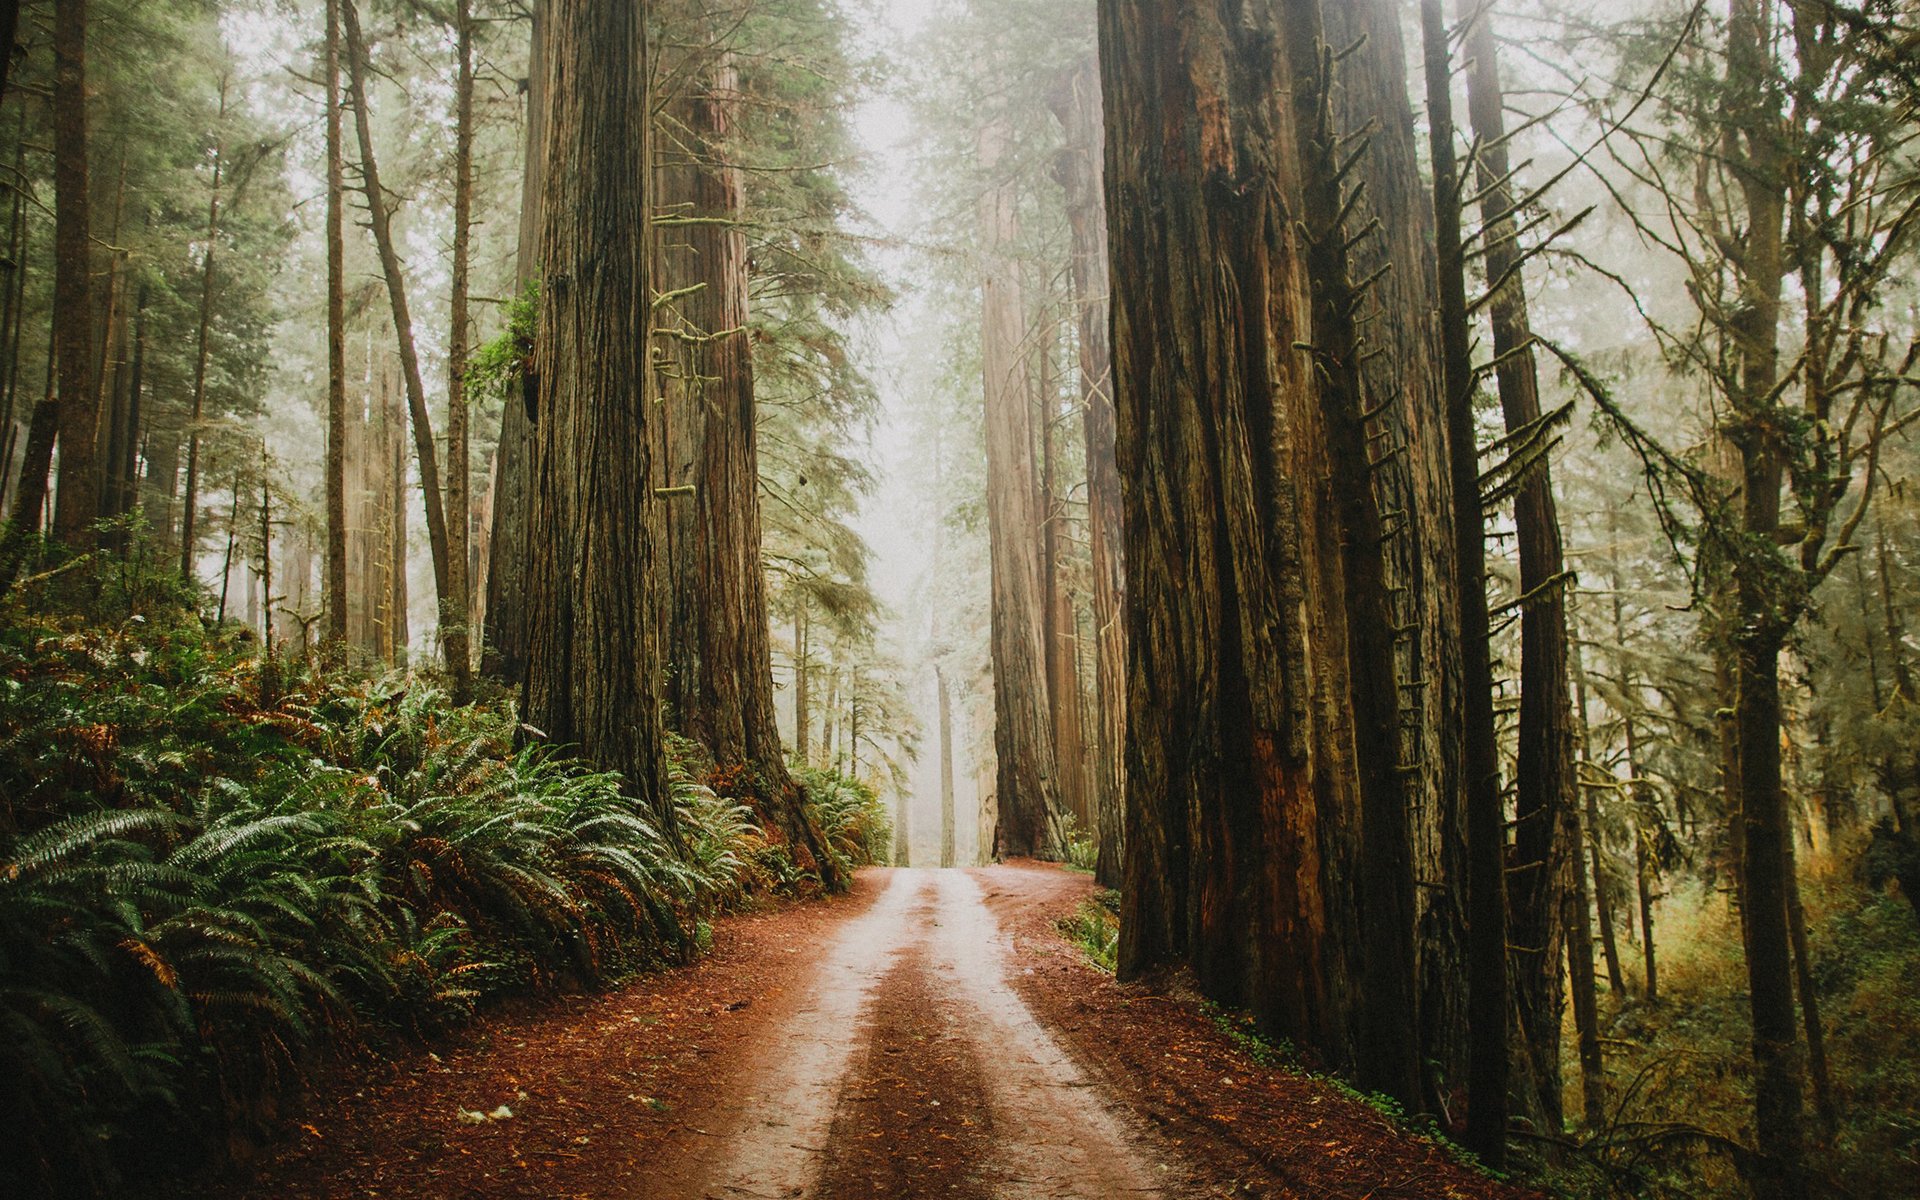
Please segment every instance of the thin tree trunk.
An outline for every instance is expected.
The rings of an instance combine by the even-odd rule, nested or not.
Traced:
[[[1808,1046],[1808,1064],[1816,1108],[1824,1135],[1830,1139],[1837,1127],[1838,1115],[1827,1054],[1818,993],[1813,974],[1811,954],[1792,837],[1788,837],[1787,911],[1794,958],[1796,986],[1799,994],[1802,1023]]]
[[[1496,1171],[1504,1166],[1510,1069],[1508,1027],[1508,929],[1504,803],[1493,692],[1491,630],[1486,587],[1485,516],[1481,498],[1479,456],[1474,413],[1478,380],[1472,359],[1462,222],[1463,189],[1455,151],[1450,43],[1441,0],[1422,0],[1421,9],[1437,236],[1442,360],[1447,397],[1448,435],[1463,664],[1462,692],[1468,846],[1469,1094],[1465,1145]]]
[[[234,555],[239,521],[241,486],[240,474],[236,470],[229,516],[228,527],[221,579],[221,587],[217,609],[216,624],[224,626],[227,616]]]
[[[14,478],[12,473],[17,434],[17,404],[24,322],[26,269],[29,253],[31,227],[26,218],[25,190],[15,188],[12,201],[9,258],[14,265],[5,279],[6,319],[0,326],[0,344],[5,346],[7,355],[4,370],[0,372],[0,501],[10,499]],[[26,136],[26,111],[23,105],[17,127],[14,166],[16,176],[24,175]],[[17,15],[17,6],[7,0],[8,5]]]
[[[331,655],[343,652],[349,636],[348,515],[346,473],[348,426],[346,386],[346,331],[344,253],[344,143],[342,113],[340,0],[326,0],[325,79],[326,204],[325,229],[327,264],[327,353],[328,359],[327,434],[325,474],[327,538],[326,563],[327,642]]]
[[[442,598],[442,636],[456,704],[470,698],[472,673],[470,561],[471,505],[469,495],[469,418],[466,383],[470,336],[469,283],[472,230],[474,118],[473,20],[470,0],[456,0],[454,16],[457,60],[454,231],[448,377],[446,528],[446,591]],[[450,629],[458,635],[448,639]]]
[[[1580,781],[1585,828],[1586,863],[1581,863],[1577,846],[1575,870],[1590,870],[1593,898],[1610,990],[1617,1001],[1627,995],[1611,910],[1606,893],[1606,880],[1599,837],[1601,816],[1594,789]],[[1582,657],[1575,645],[1570,660],[1583,739],[1587,736],[1587,687]],[[1589,765],[1593,762],[1591,746],[1587,744],[1584,758]]]
[[[527,532],[531,503],[535,403],[538,387],[537,371],[523,382],[522,397],[507,397],[495,462],[489,570],[485,581],[485,668],[510,684],[524,679],[529,631],[527,619]],[[533,0],[531,7],[531,52],[528,71],[527,142],[523,171],[516,287],[522,295],[540,275],[540,242],[544,227],[546,148],[548,127],[547,0]]]
[[[125,430],[120,461],[114,468],[118,492],[117,511],[123,515],[133,512],[138,500],[138,474],[139,449],[144,421],[144,398],[148,334],[149,284],[143,280],[137,294],[135,310],[133,355],[127,391]]]
[[[1598,852],[1592,858],[1595,874],[1589,877],[1585,850],[1594,831],[1586,824],[1593,809],[1572,803],[1565,808],[1570,854],[1565,868],[1571,880],[1572,911],[1567,919],[1569,968],[1582,1074],[1583,1115],[1590,1131],[1603,1127],[1606,1115],[1606,1091],[1602,1043],[1600,1039],[1594,945],[1592,882],[1597,882]],[[1578,759],[1571,781],[1584,791],[1581,768],[1590,768],[1593,757],[1586,681],[1576,619],[1569,604],[1568,619],[1569,674],[1574,691]]]
[[[366,83],[369,59],[354,0],[341,0],[349,87],[361,157],[361,175],[372,227],[390,302],[423,498],[437,593],[437,619],[442,649],[459,689],[465,679],[463,664],[469,662],[464,567],[455,575],[450,548],[450,536],[435,439],[428,410],[403,268],[393,237],[390,208],[381,182],[372,139],[369,98]]]
[[[221,208],[221,191],[225,157],[224,125],[229,81],[223,76],[221,83],[212,184],[208,212],[206,247],[203,258],[192,402],[188,430],[188,452],[181,524],[179,571],[182,580],[192,581],[197,545],[197,516],[201,438],[207,396],[211,325]]]
[[[797,598],[794,622],[794,657],[793,666],[795,678],[794,706],[795,754],[803,767],[811,756],[812,746],[809,735],[810,695],[808,606],[803,595]]]
[[[53,352],[58,370],[60,473],[54,520],[55,535],[71,549],[82,552],[93,545],[92,527],[99,515],[99,475],[97,459],[98,407],[93,368],[90,330],[94,319],[85,52],[87,33],[87,0],[54,0],[52,13],[54,65],[53,120],[55,205],[56,225]]]
[[[938,693],[938,714],[939,762],[941,798],[941,832],[940,867],[951,868],[957,865],[955,786],[952,734],[952,719],[950,691],[944,671],[937,664],[935,670]]]
[[[391,660],[396,667],[406,667],[409,657],[410,639],[409,544],[408,519],[410,506],[407,475],[406,418],[400,409],[400,399],[388,376],[383,376],[383,391],[390,401],[385,411],[385,428],[389,437],[387,460],[389,465],[390,567],[389,631]]]
[[[544,69],[553,86],[545,158],[554,168],[545,204],[541,255],[544,267],[533,502],[528,530],[529,657],[524,690],[526,719],[555,744],[575,745],[590,762],[623,775],[630,793],[677,839],[677,827],[663,773],[664,734],[659,703],[660,649],[651,619],[657,575],[650,457],[652,140],[646,2],[607,5],[596,0],[551,0]]]
[[[1624,619],[1623,584],[1616,565],[1611,576],[1611,601],[1615,638],[1623,653],[1620,686],[1624,697],[1622,717],[1627,769],[1626,789],[1633,806],[1636,888],[1642,937],[1646,1002],[1652,1007],[1659,1003],[1657,955],[1653,921],[1653,887],[1658,868],[1653,842],[1658,823],[1653,801],[1641,779],[1638,730],[1631,710],[1636,701],[1638,683],[1624,656],[1627,632]],[[1617,530],[1613,539],[1618,544]]]

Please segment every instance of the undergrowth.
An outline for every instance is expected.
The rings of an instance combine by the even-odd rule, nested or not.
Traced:
[[[1072,915],[1058,921],[1058,928],[1067,939],[1076,945],[1091,963],[1109,974],[1116,972],[1119,946],[1119,924],[1117,912],[1118,893],[1107,891],[1090,901],[1083,901]]]
[[[636,971],[689,957],[711,937],[705,916],[793,881],[750,810],[671,770],[671,803],[660,811],[627,796],[621,781],[525,739],[510,704],[456,708],[431,682],[397,677],[373,681],[265,659],[244,630],[209,631],[189,607],[134,594],[96,577],[87,610],[28,611],[16,601],[0,613],[0,1121],[10,1148],[0,1159],[0,1194],[94,1196],[122,1191],[135,1170],[173,1173],[270,1135],[297,1105],[312,1055],[433,1035],[465,1020],[495,996],[612,983]],[[871,861],[877,800],[824,776],[807,784],[847,866]]]
[[[1552,1163],[1542,1163],[1539,1176],[1559,1193],[1584,1200],[1606,1197],[1701,1198],[1746,1196],[1742,1173],[1768,1169],[1753,1156],[1750,1020],[1738,917],[1720,894],[1696,885],[1677,889],[1663,901],[1656,924],[1661,1000],[1649,1007],[1630,955],[1627,995],[1601,994],[1609,1105],[1605,1127],[1573,1136]],[[1810,945],[1834,1088],[1835,1123],[1824,1128],[1810,1087],[1806,1096],[1807,1161],[1814,1193],[1862,1197],[1910,1194],[1920,1155],[1920,1010],[1920,933],[1908,902],[1871,884],[1859,846],[1843,844],[1808,864],[1801,878]],[[1564,1069],[1570,1112],[1578,1112],[1579,1067],[1570,1030]]]

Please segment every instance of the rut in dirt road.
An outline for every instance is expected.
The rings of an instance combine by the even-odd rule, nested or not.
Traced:
[[[1087,1078],[1041,1026],[1008,982],[1009,948],[972,876],[958,871],[898,870],[872,910],[844,927],[822,961],[808,995],[768,1044],[775,1049],[748,1088],[736,1122],[706,1159],[714,1169],[697,1196],[719,1200],[747,1197],[836,1197],[1095,1198],[1162,1195],[1150,1158]]]

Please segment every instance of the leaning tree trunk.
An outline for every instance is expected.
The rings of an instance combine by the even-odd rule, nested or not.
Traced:
[[[723,54],[683,84],[688,93],[666,106],[674,145],[657,168],[686,202],[662,211],[659,247],[662,292],[679,295],[676,322],[668,330],[665,418],[688,432],[668,439],[669,449],[688,449],[692,494],[668,499],[669,552],[683,557],[667,574],[676,593],[669,604],[667,656],[679,665],[668,676],[667,698],[686,734],[703,744],[722,773],[744,768],[751,782],[739,798],[751,801],[768,827],[778,830],[800,869],[817,872],[829,887],[840,882],[823,835],[808,815],[801,790],[787,769],[775,708],[761,516],[755,386],[748,322],[749,271],[743,173],[729,158],[740,102],[737,69]]]
[[[392,210],[381,182],[372,138],[369,93],[365,80],[371,65],[354,0],[341,0],[346,47],[348,81],[360,153],[361,176],[391,309],[421,485],[436,586],[438,625],[443,653],[458,697],[465,695],[469,686],[470,662],[464,568],[456,575],[453,567],[445,497],[442,492],[437,448],[428,410],[404,272],[392,231]]]
[[[1056,859],[1063,853],[1057,768],[1048,701],[1036,486],[1033,476],[1031,387],[1023,348],[1025,313],[1018,270],[1010,255],[1017,232],[1014,193],[1010,183],[992,183],[981,197],[983,323],[982,342],[987,437],[989,538],[991,555],[991,643],[994,672],[999,818],[996,849],[1003,855]],[[997,169],[1007,148],[1008,130],[992,124],[979,133],[979,162],[989,174]]]
[[[1515,995],[1521,1032],[1530,1048],[1534,1087],[1548,1129],[1561,1127],[1561,983],[1559,943],[1566,934],[1557,903],[1569,854],[1578,857],[1578,848],[1565,845],[1566,811],[1573,805],[1573,741],[1568,682],[1566,576],[1561,533],[1549,461],[1551,422],[1542,413],[1517,217],[1497,44],[1485,0],[1457,0],[1457,10],[1469,25],[1466,39],[1470,116],[1478,154],[1478,182],[1486,275],[1498,287],[1489,301],[1497,379],[1507,433],[1528,459],[1513,498],[1520,572],[1521,620],[1520,703],[1515,788],[1516,798],[1515,855],[1508,889]]]
[[[524,696],[525,718],[553,743],[575,746],[591,762],[624,775],[627,788],[678,838],[663,770],[664,736],[659,707],[659,644],[650,618],[656,574],[650,447],[651,144],[646,3],[607,4],[594,0],[550,0],[544,68],[551,83],[549,128],[544,153],[548,186],[543,218],[540,365],[526,592],[529,650]]]
[[[1092,784],[1098,852],[1096,879],[1103,887],[1119,887],[1124,859],[1122,809],[1126,697],[1126,625],[1124,612],[1123,521],[1113,397],[1109,253],[1106,216],[1103,105],[1098,64],[1089,60],[1067,73],[1051,97],[1052,107],[1067,139],[1055,173],[1065,192],[1073,246],[1070,276],[1078,321],[1078,345],[1088,483],[1088,523],[1092,565],[1096,687],[1095,762]]]
[[[508,396],[505,402],[494,468],[489,564],[484,586],[484,668],[509,683],[519,683],[524,676],[527,649],[526,596],[527,534],[533,454],[536,377],[531,376],[523,382],[522,396]],[[531,55],[528,69],[527,140],[523,171],[516,283],[521,294],[540,277],[539,243],[543,227],[548,110],[546,0],[534,0],[531,6]]]
[[[87,29],[87,0],[54,0],[52,17],[54,62],[53,117],[55,214],[54,353],[58,373],[60,471],[54,521],[54,535],[74,551],[89,549],[99,511],[99,477],[96,448],[98,417],[92,356],[93,298],[85,56]]]
[[[1356,1069],[1366,1086],[1418,1103],[1414,878],[1408,812],[1428,768],[1403,771],[1400,699],[1384,523],[1367,447],[1369,422],[1418,431],[1406,454],[1424,471],[1436,466],[1431,392],[1398,339],[1421,344],[1424,312],[1400,292],[1371,290],[1356,282],[1353,237],[1371,226],[1342,214],[1340,133],[1318,4],[1105,1],[1100,9],[1113,279],[1114,382],[1127,549],[1128,682],[1123,977],[1184,963],[1209,996],[1252,1009],[1265,1027],[1333,1067]],[[1365,165],[1365,177],[1388,182],[1384,224],[1415,222],[1393,236],[1419,242],[1411,135],[1397,33],[1365,53],[1368,104],[1402,90],[1385,114],[1403,127]],[[1355,344],[1362,299],[1395,334],[1390,353],[1364,371]],[[1389,418],[1383,399],[1414,396],[1419,413]],[[1431,545],[1414,557],[1444,579],[1447,560]],[[1425,288],[1417,249],[1407,269],[1410,289]]]

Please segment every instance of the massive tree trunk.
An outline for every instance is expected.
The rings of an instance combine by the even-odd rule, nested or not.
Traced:
[[[1399,38],[1388,11],[1344,12],[1340,31],[1323,29],[1317,3],[1105,2],[1100,8],[1113,275],[1115,393],[1126,512],[1128,646],[1127,835],[1120,971],[1130,979],[1162,965],[1189,964],[1208,995],[1253,1009],[1264,1025],[1330,1066],[1356,1069],[1365,1086],[1420,1103],[1412,808],[1435,803],[1427,782],[1458,764],[1420,701],[1403,717],[1400,692],[1430,690],[1398,673],[1394,629],[1412,625],[1407,661],[1423,671],[1445,648],[1451,554],[1442,538],[1447,491],[1431,384],[1422,373],[1428,273]],[[1372,227],[1343,213],[1349,114],[1335,112],[1321,47],[1350,44],[1354,21],[1376,36],[1344,65],[1341,87],[1382,116],[1387,132],[1359,164],[1388,233],[1378,259],[1406,252],[1396,287],[1381,290],[1352,239]],[[1363,365],[1356,339],[1363,301],[1388,352]],[[1389,532],[1380,500],[1398,487],[1422,510]],[[1405,443],[1379,464],[1368,453],[1370,425]],[[1396,458],[1412,468],[1399,484],[1374,486]],[[1395,621],[1389,587],[1406,588],[1409,620]],[[1390,532],[1409,544],[1405,563],[1388,563]],[[1457,1030],[1434,1031],[1428,1042],[1457,1044]],[[1456,874],[1428,876],[1443,890],[1459,886]]]
[[[1017,231],[1014,188],[1007,182],[990,182],[979,201],[983,306],[982,347],[987,439],[989,536],[991,553],[991,640],[994,674],[999,817],[996,849],[1001,855],[1058,858],[1063,852],[1057,766],[1049,712],[1036,487],[1033,472],[1032,389],[1025,346],[1025,310],[1018,270],[1010,255]],[[979,133],[979,165],[990,175],[1001,165],[1009,132],[993,124]]]
[[[1561,983],[1559,942],[1566,935],[1556,898],[1562,889],[1568,855],[1579,851],[1563,842],[1573,790],[1564,555],[1548,456],[1552,439],[1541,406],[1510,159],[1496,41],[1486,0],[1458,0],[1458,10],[1469,25],[1466,40],[1471,125],[1478,151],[1478,182],[1486,276],[1499,286],[1490,303],[1497,381],[1507,433],[1530,460],[1513,496],[1520,571],[1521,654],[1516,791],[1515,855],[1508,889],[1510,936],[1515,949],[1513,989],[1534,1075],[1532,1089],[1549,1129],[1561,1127]]]
[[[623,774],[629,791],[678,837],[663,770],[664,739],[659,702],[660,651],[651,616],[657,571],[650,457],[651,142],[646,3],[607,4],[594,0],[550,0],[544,68],[552,85],[549,129],[544,152],[548,189],[544,207],[538,400],[527,571],[528,660],[524,693],[525,718],[555,744],[575,746],[590,762]]]
[[[740,101],[738,74],[730,56],[722,52],[681,81],[686,93],[669,103],[659,171],[664,182],[659,245],[660,292],[679,296],[666,334],[664,420],[682,432],[666,439],[668,453],[687,452],[685,481],[694,491],[668,499],[669,601],[666,699],[686,734],[703,744],[721,772],[745,770],[749,784],[737,797],[754,803],[763,822],[780,833],[797,864],[832,885],[839,883],[822,835],[807,815],[802,792],[787,770],[775,709],[766,578],[763,562],[756,399],[748,317],[749,270],[743,173],[729,158]]]
[[[328,365],[326,477],[325,481],[327,536],[325,593],[327,605],[326,639],[332,653],[341,651],[348,637],[348,608],[346,446],[348,427],[346,388],[346,332],[344,254],[344,154],[342,118],[340,0],[326,0],[325,88],[326,96],[325,138],[327,159],[325,231],[328,275],[327,326]]]
[[[442,492],[437,449],[428,411],[403,266],[394,240],[388,199],[381,183],[372,137],[367,73],[371,67],[354,0],[341,0],[350,94],[354,109],[362,181],[391,309],[421,485],[436,586],[438,625],[443,653],[458,696],[466,693],[470,660],[463,567],[457,576],[453,567],[445,496]]]
[[[54,522],[54,535],[75,551],[91,548],[93,526],[99,515],[99,478],[96,441],[99,413],[95,385],[91,331],[94,322],[85,55],[87,30],[87,0],[54,0],[52,17],[54,62],[53,115],[55,214],[54,355],[58,373],[60,470]]]
[[[502,679],[513,684],[524,678],[528,631],[526,611],[527,522],[531,504],[535,378],[524,383],[525,400],[509,396],[505,402],[494,468],[489,566],[484,585],[485,668]],[[527,85],[527,146],[524,159],[516,282],[522,294],[540,275],[539,245],[543,229],[548,111],[546,0],[534,0],[531,6],[531,48]]]
[[[1071,69],[1052,93],[1052,107],[1067,139],[1055,173],[1065,192],[1073,247],[1071,279],[1078,324],[1079,361],[1087,474],[1088,529],[1091,552],[1096,695],[1095,764],[1092,780],[1094,828],[1099,842],[1095,880],[1105,887],[1119,887],[1124,859],[1122,809],[1126,697],[1126,623],[1124,611],[1123,521],[1113,397],[1109,252],[1106,215],[1103,104],[1098,63],[1090,61]]]
[[[1463,190],[1455,145],[1451,43],[1441,0],[1422,0],[1421,9],[1434,199],[1443,377],[1445,389],[1461,634],[1465,793],[1468,851],[1469,1064],[1466,1145],[1494,1170],[1504,1167],[1510,1067],[1508,1028],[1508,936],[1504,802],[1494,701],[1490,615],[1486,590],[1485,514],[1482,502],[1475,411],[1479,380],[1472,358],[1462,220]]]

